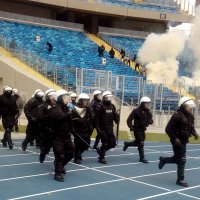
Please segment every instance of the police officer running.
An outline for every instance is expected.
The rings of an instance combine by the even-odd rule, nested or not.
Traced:
[[[194,117],[192,113],[192,109],[196,106],[194,102],[191,98],[187,97],[182,97],[179,101],[178,105],[179,109],[175,112],[168,123],[166,127],[166,132],[168,135],[170,139],[173,149],[174,155],[171,157],[160,157],[159,168],[159,170],[163,168],[165,164],[170,163],[177,164],[177,179],[176,184],[184,187],[188,187],[187,183],[184,179],[184,172],[186,160],[186,145],[189,141],[189,137],[194,136],[196,140],[197,138],[198,140],[198,135],[194,127]]]
[[[66,173],[65,165],[74,157],[74,144],[72,143],[71,136],[71,132],[72,132],[70,111],[67,106],[67,105],[69,101],[68,92],[64,90],[57,90],[55,94],[56,105],[50,110],[49,114],[51,121],[53,133],[53,149],[55,157],[55,175],[54,177],[56,181],[63,182],[64,180],[63,174],[67,174]]]
[[[35,139],[36,139],[36,146],[39,147],[39,140],[40,130],[38,124],[37,118],[38,114],[38,107],[43,103],[43,99],[44,93],[42,90],[38,89],[39,90],[36,90],[33,96],[26,104],[24,108],[24,112],[28,120],[28,124],[26,130],[26,137],[24,141],[22,143],[22,150],[25,151],[26,151],[27,147],[27,144]]]
[[[51,123],[49,115],[50,110],[55,106],[55,95],[56,91],[53,89],[48,89],[45,93],[45,100],[38,108],[38,115],[37,119],[40,130],[40,155],[39,159],[40,163],[43,163],[47,154],[49,153],[52,146],[52,139],[53,135],[52,134]]]
[[[95,90],[93,93],[93,99],[90,104],[90,105],[92,108],[95,115],[96,111],[96,110],[98,106],[101,102],[102,98],[102,92],[99,90]],[[98,149],[98,145],[101,139],[100,136],[99,130],[97,128],[97,131],[96,129],[97,133],[94,144],[93,148],[96,149]]]
[[[95,114],[96,114],[96,128],[98,131],[100,135],[102,143],[102,146],[97,151],[97,152],[99,155],[99,163],[103,164],[107,164],[107,162],[105,158],[106,151],[107,151],[116,146],[116,138],[113,132],[113,122],[117,123],[115,124],[119,123],[119,115],[117,114],[115,105],[111,103],[113,95],[112,94],[110,91],[105,91],[102,95],[102,103],[97,106]]]
[[[144,153],[144,149],[145,133],[146,128],[151,124],[153,124],[152,115],[150,110],[151,100],[149,97],[142,97],[140,101],[140,106],[132,111],[127,120],[127,124],[130,129],[130,131],[132,131],[134,132],[135,140],[130,142],[126,141],[124,143],[123,151],[126,151],[128,147],[133,146],[137,146],[138,148],[140,158],[138,162],[147,163],[149,162],[145,159]],[[134,124],[133,122],[134,119]]]

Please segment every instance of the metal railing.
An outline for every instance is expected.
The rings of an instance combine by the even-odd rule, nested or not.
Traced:
[[[26,64],[23,66],[26,66],[34,70],[36,73],[32,74],[37,77],[37,73],[38,73],[42,75],[45,78],[51,81],[54,85],[58,85],[66,89],[70,87],[73,87],[73,81],[69,82],[69,76],[71,71],[75,72],[75,69],[67,68],[67,67],[64,69],[51,63],[32,53],[15,44],[11,44],[12,42],[11,40],[7,39],[0,35],[0,46],[5,50],[4,53],[12,59],[18,58],[17,59],[19,60],[21,64]],[[28,69],[24,69],[28,71],[30,70]],[[62,72],[62,76],[60,75],[61,73],[59,72]]]
[[[99,29],[99,34],[103,33],[104,34],[111,35],[122,36],[137,37],[142,38],[146,38],[149,34],[149,32],[141,31],[132,30],[122,29],[113,28],[103,27],[100,26]]]

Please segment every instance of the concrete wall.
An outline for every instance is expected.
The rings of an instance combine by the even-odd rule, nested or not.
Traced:
[[[5,0],[0,0],[0,10],[10,12],[50,19],[56,19],[78,23],[84,24],[86,31],[96,34],[98,31],[98,26],[102,26],[116,28],[132,30],[137,30],[149,32],[153,32],[160,33],[165,32],[169,20],[174,21],[190,21],[192,18],[186,15],[181,15],[167,14],[165,19],[160,19],[160,12],[155,12],[143,10],[135,10],[126,8],[107,5],[103,4],[89,3],[77,0],[31,0],[18,0],[17,2],[12,0],[9,1]]]
[[[121,7],[96,3],[82,2],[84,1],[76,0],[50,0],[52,1],[46,0],[24,0],[24,2],[34,2],[51,5],[55,5],[68,8],[73,9],[95,13],[100,13],[109,15],[122,16],[138,18],[147,19],[153,19],[163,21],[170,21],[187,22],[191,21],[192,17],[185,14],[179,15],[181,14],[165,13],[166,17],[165,19],[161,19],[160,14],[164,14],[163,13],[155,12],[154,11],[142,10],[130,9],[125,7]]]
[[[11,1],[5,0],[0,0],[0,10],[3,11],[9,12],[22,14],[27,15],[40,17],[45,18],[52,18],[53,14],[53,9],[49,8],[39,5],[32,5],[25,3]]]
[[[136,20],[126,19],[116,19],[114,20],[113,21],[112,28],[116,28],[123,29],[133,30],[149,32],[161,33],[166,31],[167,27],[167,23],[163,22],[147,21]]]
[[[36,89],[41,88],[39,89],[45,90],[49,88],[45,83],[37,79],[25,71],[8,59],[4,57],[1,54],[0,59],[0,92],[2,92],[2,90],[3,86],[8,85],[12,87],[18,88],[20,93],[24,98],[29,99],[32,95]]]

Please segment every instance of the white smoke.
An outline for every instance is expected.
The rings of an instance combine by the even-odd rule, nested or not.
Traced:
[[[153,33],[148,36],[145,41],[138,53],[139,60],[143,63],[148,64],[146,65],[147,71],[147,79],[152,81],[156,83],[161,83],[165,80],[168,84],[172,84],[178,77],[179,61],[178,63],[177,56],[184,50],[185,40],[185,36],[183,32],[177,30],[173,30],[163,34],[155,34]]]
[[[169,31],[163,34],[150,34],[146,39],[143,45],[138,53],[138,57],[141,62],[146,65],[147,71],[147,79],[152,81],[156,83],[161,83],[165,81],[169,84],[175,82],[178,84],[183,83],[186,85],[190,85],[194,84],[196,85],[200,85],[200,6],[195,10],[196,14],[194,19],[192,22],[192,28],[190,38],[186,41],[185,34],[181,31],[175,30]],[[191,78],[187,77],[178,77],[179,63],[177,57],[181,54],[184,59],[183,67],[186,72],[191,72],[192,76]]]
[[[195,65],[193,67],[194,71],[193,69],[192,77],[196,85],[200,85],[200,8],[199,6],[196,10],[196,15],[194,21],[193,19],[193,24],[191,32],[191,35],[189,41],[190,47],[193,51],[193,52],[195,59]]]
[[[148,74],[147,77],[148,80],[153,80],[153,82],[158,83],[163,83],[163,81],[167,82],[168,83],[173,83],[176,78],[177,80],[178,74],[178,62],[176,59],[172,58],[168,58],[164,61],[159,61],[152,63],[150,63],[146,66]]]

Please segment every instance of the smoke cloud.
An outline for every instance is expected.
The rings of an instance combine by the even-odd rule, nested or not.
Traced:
[[[141,62],[147,64],[146,66],[147,70],[147,79],[152,81],[156,83],[161,83],[165,80],[168,84],[172,84],[178,77],[179,62],[177,58],[181,53],[184,49],[185,41],[185,36],[183,32],[181,31],[174,30],[163,34],[155,34],[153,33],[148,36],[145,41],[138,53],[138,57]]]
[[[196,14],[195,18],[193,22],[192,30],[191,31],[191,35],[189,41],[190,48],[192,49],[194,57],[195,57],[195,63],[193,67],[192,79],[193,79],[196,85],[200,85],[200,8],[199,6],[196,10]]]

